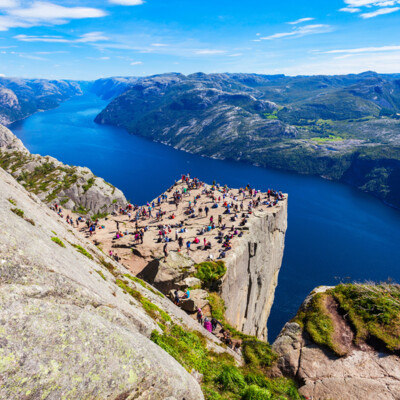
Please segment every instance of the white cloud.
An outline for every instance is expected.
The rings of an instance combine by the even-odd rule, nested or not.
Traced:
[[[103,41],[107,41],[109,38],[105,36],[104,37],[102,32],[89,32],[91,33],[82,34],[80,38],[76,40],[76,42],[85,43],[96,42]]]
[[[34,2],[29,8],[22,8],[12,9],[8,12],[10,16],[18,17],[25,20],[40,21],[47,21],[75,19],[94,18],[102,17],[107,15],[103,10],[86,7],[66,7],[47,2]]]
[[[133,6],[145,4],[143,0],[109,0],[110,3],[115,4],[127,6]]]
[[[289,22],[287,23],[291,25],[296,25],[301,23],[314,20],[314,18],[308,17],[306,18],[302,18],[295,21]]]
[[[93,60],[97,60],[101,61],[104,60],[108,60],[111,58],[109,57],[106,56],[102,57],[87,57],[87,59]]]
[[[392,46],[372,47],[359,48],[351,49],[342,49],[326,51],[325,54],[355,54],[360,53],[379,52],[396,51],[400,50],[400,45],[398,46]]]
[[[237,53],[233,54],[230,54],[229,57],[238,57],[243,55],[243,53]]]
[[[360,15],[363,19],[367,19],[375,17],[381,15],[389,14],[397,11],[400,10],[400,7],[395,7],[393,8],[382,8],[372,12],[364,13]]]
[[[131,62],[130,65],[133,66],[140,65],[144,63],[140,61],[133,61],[135,62]]]
[[[392,7],[399,4],[400,4],[400,0],[344,0],[346,7],[340,9],[339,11],[347,12],[352,13],[361,13],[359,17],[366,19],[395,12],[399,10],[399,7]],[[371,8],[375,7],[376,9],[372,11],[366,12],[366,11],[371,9]]]
[[[152,43],[151,46],[156,47],[168,47],[168,44],[158,43]]]
[[[0,16],[0,30],[3,31],[13,28],[20,27],[24,28],[43,25],[54,25],[65,24],[74,19],[97,18],[107,16],[106,12],[100,9],[87,7],[67,7],[47,2],[36,1],[26,7],[18,6],[18,3],[7,0],[3,3],[8,7],[3,6],[0,2],[0,9],[2,9],[5,14]]]
[[[19,5],[19,1],[15,0],[0,0],[0,9],[8,8],[12,8],[20,6]]]
[[[361,9],[360,8],[344,7],[346,8],[342,8],[338,11],[341,11],[351,13],[356,13],[361,12]]]
[[[45,35],[41,36],[27,35],[22,34],[14,36],[14,39],[25,42],[36,42],[59,43],[92,43],[96,42],[105,41],[109,39],[101,34],[103,32],[91,32],[82,35],[75,39],[69,39],[62,36],[55,36]]]
[[[196,50],[194,53],[198,55],[213,55],[226,53],[227,52],[223,50],[207,49],[203,49],[201,50]]]
[[[277,33],[260,39],[265,40],[271,40],[284,38],[291,37],[302,37],[307,35],[325,33],[332,31],[332,27],[330,25],[318,24],[308,25],[293,29],[292,31],[288,32]]]

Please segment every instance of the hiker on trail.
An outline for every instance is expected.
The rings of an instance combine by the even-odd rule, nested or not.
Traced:
[[[201,325],[203,322],[203,313],[200,307],[198,307],[197,310],[197,320]]]
[[[223,326],[217,319],[213,317],[211,320],[212,330],[213,332],[217,327],[217,325],[220,325],[222,329]]]
[[[179,250],[180,252],[183,245],[183,238],[180,236],[178,239]]]
[[[208,215],[209,209],[207,205],[205,208],[206,217],[208,217]]]
[[[186,242],[187,250],[188,255],[189,254],[191,243],[192,242],[188,241]]]
[[[168,245],[167,241],[164,245],[163,250],[165,258],[167,258],[168,254],[167,245]]]
[[[211,333],[212,331],[212,327],[211,323],[207,317],[204,320],[204,328]]]

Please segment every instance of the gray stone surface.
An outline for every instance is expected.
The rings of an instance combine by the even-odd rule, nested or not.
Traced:
[[[297,323],[287,323],[273,345],[273,350],[279,354],[278,367],[283,375],[293,378],[298,382],[300,387],[299,391],[302,395],[314,400],[377,400],[400,400],[400,358],[395,355],[380,353],[371,348],[367,350],[353,349],[347,357],[337,357],[332,353],[314,344]]]
[[[157,322],[148,315],[137,300],[122,291],[115,283],[115,277],[99,262],[105,256],[99,250],[70,228],[33,195],[27,192],[8,174],[0,168],[0,399],[59,399],[63,398],[84,399],[114,399],[118,398],[195,400],[202,399],[203,395],[197,382],[182,366],[149,339],[151,332],[159,329]],[[220,352],[225,350],[217,345],[217,340],[167,299],[136,285],[136,290],[167,312],[175,323],[179,323],[188,329],[196,329],[204,333],[210,347]],[[24,217],[33,220],[33,225],[11,211],[15,206],[7,199],[13,199],[24,213]],[[81,244],[94,259],[89,259],[74,248],[71,244]],[[116,271],[126,273],[122,266],[107,258]],[[57,236],[66,246],[62,248],[50,238]],[[99,269],[106,279],[100,276]]]
[[[250,217],[248,222],[249,230],[245,232],[239,244],[229,251],[225,260],[227,268],[227,272],[223,279],[221,293],[226,305],[226,320],[237,329],[247,334],[255,336],[267,341],[267,322],[273,302],[283,255],[285,235],[287,227],[287,199],[279,203],[278,209],[272,209],[264,208],[264,211],[258,210]]]
[[[0,158],[3,152],[13,156],[11,163],[7,164],[7,169],[15,178],[20,179],[22,184],[24,183],[24,174],[33,172],[35,168],[43,166],[45,164],[52,164],[55,170],[52,184],[41,186],[40,181],[31,189],[41,200],[51,204],[57,203],[63,204],[63,208],[73,210],[86,209],[88,215],[92,215],[100,213],[110,213],[127,204],[127,200],[121,191],[93,174],[90,169],[81,167],[73,167],[63,164],[53,157],[47,156],[33,155],[27,150],[19,139],[10,131],[6,128],[0,125]],[[63,182],[64,178],[70,178],[71,173],[77,176],[77,180],[68,187],[63,187],[60,191],[57,188],[60,182]],[[85,187],[91,179],[93,180],[92,184],[86,191]],[[56,192],[56,196],[51,196],[52,192]]]

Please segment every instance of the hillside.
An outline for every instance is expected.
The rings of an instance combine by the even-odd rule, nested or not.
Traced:
[[[249,400],[255,396],[273,399],[301,399],[293,382],[285,378],[268,379],[268,372],[276,357],[268,343],[237,333],[242,338],[243,358],[231,350],[157,290],[129,273],[126,269],[69,226],[35,196],[27,191],[10,175],[0,168],[0,266],[1,340],[0,397],[10,399],[32,398],[127,399],[226,399]]]
[[[397,183],[400,175],[400,81],[398,75],[380,75],[370,72],[357,75],[294,77],[247,74],[194,74],[186,76],[179,74],[169,74],[137,79],[126,86],[126,91],[113,99],[110,103],[96,118],[96,122],[115,125],[124,128],[130,133],[140,135],[176,148],[210,157],[248,162],[257,165],[284,169],[306,174],[312,174],[349,183],[380,198],[389,204],[400,207],[400,189]],[[114,81],[106,80],[100,83],[107,86],[107,94]]]
[[[56,203],[62,207],[77,213],[94,217],[105,216],[122,206],[126,205],[127,201],[122,192],[109,183],[94,175],[89,168],[65,165],[52,157],[31,154],[17,137],[8,129],[0,125],[0,167],[7,171],[22,185],[29,191],[38,196],[41,200],[50,205]]]
[[[55,80],[33,79],[7,78],[0,77],[0,124],[7,125],[24,118],[38,111],[51,109],[56,107],[62,102],[74,96],[82,93],[79,84],[71,81]]]
[[[400,325],[400,285],[386,284],[370,284],[342,284],[335,287],[319,287],[307,298],[292,321],[287,323],[273,345],[273,349],[279,354],[278,366],[284,375],[293,377],[299,384],[301,393],[308,398],[325,400],[334,398],[339,400],[378,399],[393,400],[398,398],[400,387],[400,377],[398,372],[400,367],[399,351],[400,347],[399,335]]]

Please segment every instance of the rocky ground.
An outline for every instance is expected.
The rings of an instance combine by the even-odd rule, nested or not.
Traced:
[[[400,400],[400,359],[398,355],[385,349],[375,341],[356,340],[354,327],[350,322],[348,316],[338,310],[338,303],[331,297],[325,297],[326,310],[333,323],[333,341],[340,356],[321,344],[318,345],[299,323],[294,321],[287,323],[273,345],[273,349],[280,355],[277,365],[280,370],[285,376],[289,376],[296,380],[300,387],[299,392],[308,399],[319,400],[357,400],[361,399],[372,400],[378,399],[387,400]],[[319,293],[323,293],[332,288],[320,287],[305,301],[300,310],[304,309],[314,296]]]

